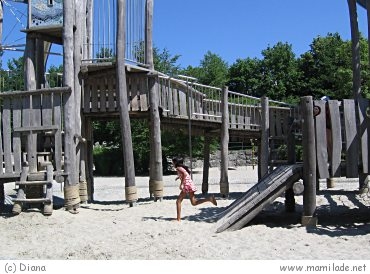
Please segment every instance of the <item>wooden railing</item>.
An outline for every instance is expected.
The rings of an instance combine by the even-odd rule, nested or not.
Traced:
[[[158,105],[163,111],[163,116],[178,119],[188,119],[215,122],[221,123],[221,89],[219,88],[208,86],[164,76],[157,76]],[[115,76],[111,74],[94,77],[90,77],[85,80],[83,99],[83,112],[86,114],[95,114],[103,112],[118,112],[117,96],[115,88]],[[230,121],[230,128],[243,130],[254,129],[259,129],[261,125],[261,102],[259,98],[238,93],[232,91],[228,91],[228,105]],[[148,111],[149,105],[148,82],[148,76],[143,73],[132,73],[127,75],[127,87],[129,107],[129,111]],[[273,105],[270,109],[270,119],[273,125],[272,132],[273,135],[280,135],[286,132],[286,125],[287,117],[293,115],[292,106],[280,102],[272,101]]]
[[[45,140],[40,140],[40,138],[52,137],[50,148],[53,152],[54,164],[57,171],[61,173],[62,165],[62,140],[64,95],[71,92],[71,88],[54,88],[50,89],[45,89],[29,91],[17,91],[0,93],[1,106],[0,117],[0,179],[4,178],[19,177],[21,170],[21,166],[23,162],[31,158],[37,165],[37,153],[36,144],[30,142],[37,142],[38,136],[42,147],[45,147]],[[37,137],[33,140],[29,137],[33,135]],[[34,145],[33,152],[29,151]]]

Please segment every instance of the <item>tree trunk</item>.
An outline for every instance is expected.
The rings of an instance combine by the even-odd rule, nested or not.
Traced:
[[[262,122],[261,129],[261,133],[260,154],[259,165],[260,169],[259,174],[259,178],[261,178],[267,174],[268,173],[269,159],[269,136],[270,132],[269,119],[269,102],[268,98],[264,96],[264,97],[261,98],[261,118]]]
[[[313,113],[313,101],[311,96],[301,97],[301,105],[303,122],[302,127],[302,134],[303,156],[304,161],[303,172],[304,193],[303,196],[303,209],[302,224],[306,226],[316,225],[317,220],[314,215],[316,210],[316,161],[315,138],[315,131]]]
[[[149,69],[154,69],[153,47],[153,39],[152,35],[153,27],[153,0],[146,0],[146,4],[145,27],[145,61],[146,63],[149,67]]]
[[[117,0],[117,16],[118,20],[117,35],[117,85],[117,92],[119,99],[119,104],[121,127],[122,132],[123,154],[124,161],[125,181],[126,201],[132,206],[137,200],[137,195],[135,183],[135,175],[133,151],[132,142],[131,129],[128,108],[127,92],[125,68],[125,22],[126,0]]]
[[[204,142],[204,147],[203,156],[204,160],[203,169],[202,191],[203,194],[207,194],[209,189],[209,181],[208,183],[209,177],[210,157],[210,144],[212,139],[210,135],[206,134],[205,133]]]
[[[357,13],[356,0],[346,0],[348,1],[350,20],[351,29],[352,51],[352,57],[353,79],[353,97],[356,101],[359,99],[357,98],[361,96],[361,86],[360,63],[360,51],[359,30],[358,26]]]
[[[163,177],[162,154],[161,135],[160,122],[160,118],[157,95],[158,93],[157,89],[156,78],[150,76],[149,81],[149,89],[150,111],[150,174],[150,178],[149,183],[150,195],[154,195],[154,200],[161,199],[163,198]]]
[[[229,129],[229,122],[228,99],[228,88],[224,87],[222,91],[222,95],[221,108],[222,114],[221,137],[221,169],[220,192],[223,197],[227,197],[229,194],[228,170],[228,163],[229,165],[228,157]]]
[[[91,59],[93,58],[92,54],[93,34],[93,0],[86,0],[86,42],[86,47],[84,53],[84,55],[85,59]]]
[[[75,129],[75,123],[76,107],[74,99],[75,94],[74,77],[75,68],[74,65],[74,37],[73,33],[74,23],[74,0],[64,0],[63,27],[63,65],[64,69],[63,74],[63,85],[71,88],[72,92],[64,98],[66,102],[64,112],[65,127],[64,164],[65,171],[68,175],[66,176],[64,188],[65,204],[67,208],[70,212],[75,212],[78,207],[80,202],[79,191],[79,182],[76,167],[76,147],[74,139]]]

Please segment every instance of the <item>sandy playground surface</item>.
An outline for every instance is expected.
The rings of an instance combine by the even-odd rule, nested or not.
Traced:
[[[210,170],[209,191],[217,197],[218,207],[208,203],[193,207],[187,198],[183,203],[183,219],[181,223],[174,221],[176,214],[175,203],[179,190],[174,175],[164,176],[165,194],[163,201],[149,200],[148,177],[136,177],[139,199],[137,206],[131,207],[124,202],[124,178],[95,178],[95,202],[81,206],[78,214],[74,215],[60,207],[54,210],[52,216],[46,217],[37,210],[28,210],[17,216],[11,216],[11,198],[15,196],[14,183],[5,184],[6,204],[0,219],[0,240],[2,247],[0,251],[0,259],[71,259],[94,260],[153,259],[157,260],[180,259],[194,260],[225,259],[257,260],[286,259],[336,259],[369,259],[370,233],[370,194],[361,195],[357,194],[358,183],[339,183],[332,189],[323,189],[317,198],[317,209],[319,224],[316,228],[307,228],[300,225],[302,210],[302,195],[296,195],[296,213],[284,213],[284,197],[279,198],[261,213],[249,224],[241,230],[231,232],[215,233],[216,227],[212,217],[220,213],[232,202],[257,182],[257,170],[250,167],[241,167],[229,171],[230,195],[228,199],[222,199],[219,193],[219,180],[220,172],[217,167]],[[64,203],[60,184],[54,184],[54,202],[56,206]],[[200,170],[193,175],[200,194],[202,175]]]

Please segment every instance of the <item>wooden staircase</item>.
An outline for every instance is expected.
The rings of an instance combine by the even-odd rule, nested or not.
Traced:
[[[18,187],[17,198],[13,199],[14,205],[12,211],[12,213],[17,215],[21,213],[22,209],[24,209],[26,205],[30,208],[41,207],[43,208],[43,214],[48,216],[52,214],[53,208],[53,193],[52,189],[53,177],[53,167],[51,163],[47,165],[46,171],[39,172],[35,173],[29,173],[29,166],[26,164],[23,165],[20,180],[15,183]]]

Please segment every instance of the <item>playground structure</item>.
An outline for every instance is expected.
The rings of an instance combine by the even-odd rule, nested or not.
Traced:
[[[317,178],[358,177],[362,188],[368,173],[368,138],[367,134],[369,102],[356,93],[353,100],[344,100],[340,109],[337,101],[329,101],[333,141],[333,148],[330,152],[330,170],[325,167],[328,160],[325,124],[325,105],[308,97],[302,98],[301,105],[296,107],[262,98],[257,98],[229,91],[227,87],[221,89],[197,84],[189,78],[176,79],[154,71],[152,36],[153,0],[79,1],[70,0],[60,1],[33,0],[26,1],[29,7],[25,61],[25,90],[0,93],[1,104],[0,157],[3,167],[0,171],[0,198],[4,199],[3,183],[15,182],[19,185],[17,197],[12,211],[17,214],[28,203],[42,203],[45,215],[51,214],[52,202],[51,175],[56,181],[64,183],[65,206],[71,212],[75,212],[81,202],[92,201],[94,192],[92,151],[93,145],[92,121],[119,118],[121,122],[125,181],[125,201],[133,206],[138,199],[136,191],[130,123],[130,119],[148,119],[150,123],[150,159],[149,192],[156,201],[164,196],[160,128],[184,128],[189,135],[205,136],[204,160],[202,192],[208,192],[209,146],[211,137],[219,137],[221,141],[221,167],[220,194],[226,197],[229,193],[228,176],[228,145],[230,138],[251,139],[257,140],[258,149],[258,167],[260,182],[277,181],[275,174],[285,167],[278,167],[275,172],[273,166],[287,164],[294,172],[289,176],[282,176],[274,193],[287,191],[288,202],[295,203],[291,185],[299,177],[303,178],[305,199],[303,224],[315,224],[315,202]],[[63,45],[63,87],[49,88],[45,76],[45,62],[52,43]],[[294,156],[296,137],[301,135],[304,152],[304,163],[295,169]],[[272,157],[276,144],[286,144],[288,149],[288,158],[286,162],[277,161]],[[246,224],[257,211],[246,217],[249,211],[242,207],[237,209],[239,226]],[[262,209],[273,197],[268,195],[255,202]],[[343,159],[347,165],[346,174],[340,174],[339,170]],[[361,138],[361,159],[357,158],[358,138]],[[344,160],[342,154],[342,143],[346,144]],[[273,192],[267,183],[264,189],[268,192]],[[346,133],[344,140],[338,139],[342,132]],[[319,171],[316,177],[316,165]]]

